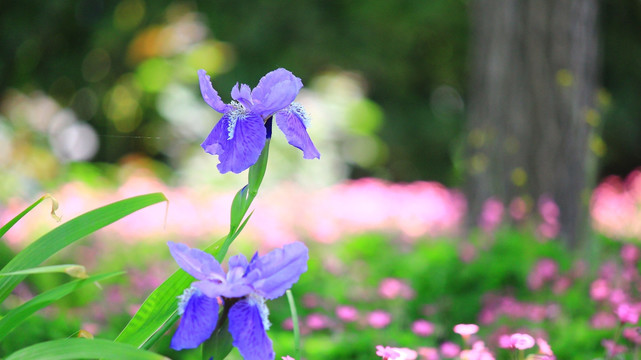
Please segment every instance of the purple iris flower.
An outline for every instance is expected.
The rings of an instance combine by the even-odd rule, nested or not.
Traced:
[[[208,153],[219,156],[218,168],[221,173],[232,172],[239,173],[247,169],[257,161],[265,144],[268,133],[265,124],[272,116],[290,144],[302,150],[304,159],[320,158],[320,154],[308,135],[309,117],[301,105],[293,102],[303,85],[300,79],[287,70],[280,68],[265,75],[253,90],[246,84],[237,84],[231,91],[232,102],[226,105],[212,86],[210,78],[204,70],[198,70],[201,91],[203,98],[207,104],[223,116],[200,146]]]
[[[228,309],[229,329],[234,343],[245,360],[256,360],[275,359],[272,343],[266,333],[271,324],[268,319],[269,311],[265,304],[266,299],[274,299],[281,296],[298,280],[300,275],[307,270],[308,250],[304,243],[294,242],[261,256],[256,253],[248,263],[244,255],[237,255],[229,259],[229,268],[226,274],[219,263],[212,255],[180,243],[168,242],[171,254],[182,269],[197,279],[179,298],[178,312],[182,317],[178,328],[171,341],[171,347],[176,350],[197,347],[209,338],[216,328],[218,318],[219,304],[217,299],[221,297],[224,304]]]

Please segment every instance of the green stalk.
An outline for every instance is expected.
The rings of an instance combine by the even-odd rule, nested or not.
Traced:
[[[296,357],[296,359],[301,360],[302,358],[302,348],[300,342],[300,330],[297,312],[295,301],[292,293],[290,289],[286,291],[288,302],[289,302],[290,310],[292,317],[294,336],[294,346]]]

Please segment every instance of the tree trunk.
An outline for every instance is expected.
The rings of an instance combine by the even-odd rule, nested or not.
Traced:
[[[472,61],[468,121],[469,126],[468,149],[468,181],[467,186],[471,220],[477,217],[484,201],[493,196],[507,204],[516,197],[525,197],[535,203],[541,196],[548,196],[558,203],[560,211],[561,236],[573,247],[577,245],[587,224],[586,196],[591,185],[593,157],[587,148],[592,131],[587,119],[594,110],[597,81],[597,0],[475,0],[471,2],[472,30]]]

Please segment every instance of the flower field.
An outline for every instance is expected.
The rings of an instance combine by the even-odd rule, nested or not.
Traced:
[[[571,255],[544,227],[554,223],[554,203],[543,201],[519,208],[519,200],[507,205],[488,203],[476,230],[465,234],[461,231],[467,203],[461,193],[432,182],[395,184],[373,179],[350,181],[312,191],[291,184],[276,188],[266,188],[253,205],[256,209],[242,235],[234,244],[229,253],[251,255],[255,248],[262,254],[293,241],[303,241],[310,249],[309,267],[292,289],[297,304],[303,356],[309,359],[370,359],[376,356],[376,345],[412,350],[397,358],[442,359],[453,358],[476,359],[475,354],[489,354],[497,359],[510,359],[522,351],[524,355],[548,356],[540,345],[518,350],[504,341],[513,334],[527,334],[540,343],[545,341],[557,359],[636,358],[641,338],[636,326],[641,308],[639,269],[641,250],[636,244],[641,204],[641,177],[636,170],[625,179],[609,178],[597,187],[590,202],[596,247]],[[179,267],[171,260],[166,241],[178,241],[201,247],[223,235],[229,225],[228,208],[234,193],[167,185],[148,173],[133,173],[112,191],[80,181],[69,182],[52,191],[60,206],[57,212],[64,222],[84,212],[119,199],[150,192],[163,192],[169,201],[136,212],[58,254],[49,262],[82,264],[90,274],[125,269],[126,274],[69,295],[21,325],[19,336],[15,333],[5,338],[0,349],[6,354],[37,341],[76,336],[80,330],[101,338],[114,338],[150,292]],[[48,206],[41,205],[7,232],[0,259],[4,262],[38,236],[58,225],[49,213]],[[277,357],[294,354],[292,315],[285,298],[270,301],[271,337]],[[64,274],[33,275],[15,290],[3,306],[13,308],[42,291],[67,281]],[[196,350],[178,352],[168,349],[172,329],[151,349],[174,359],[197,359]],[[0,213],[3,224],[29,204],[12,199]],[[456,324],[478,324],[478,332],[463,336],[453,330]],[[235,349],[229,358],[240,358]]]

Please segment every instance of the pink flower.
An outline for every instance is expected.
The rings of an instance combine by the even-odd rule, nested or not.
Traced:
[[[389,313],[382,310],[376,310],[371,312],[367,316],[367,321],[370,326],[376,329],[380,329],[386,327],[391,321],[391,316]]]
[[[623,303],[617,307],[616,313],[622,323],[626,323],[635,324],[639,321],[639,314],[638,310],[626,303]]]
[[[595,301],[601,301],[607,299],[610,293],[610,290],[607,281],[603,279],[598,279],[591,283],[590,294],[591,298]]]
[[[638,345],[641,344],[641,331],[640,333],[641,328],[635,327],[637,328],[625,328],[623,331],[623,336],[630,341]]]
[[[527,213],[527,203],[523,199],[519,197],[520,198],[514,198],[511,202],[509,206],[509,213],[512,218],[517,221],[520,221],[524,219]]]
[[[467,337],[478,332],[479,328],[478,325],[474,324],[457,324],[453,329],[454,332],[464,337]]]
[[[596,329],[611,329],[617,326],[617,318],[615,315],[608,312],[598,312],[591,318],[590,322],[592,327]]]
[[[493,354],[487,349],[482,341],[476,341],[470,350],[463,350],[460,354],[460,358],[463,360],[495,360]]]
[[[554,354],[551,348],[547,342],[547,341],[541,338],[536,338],[536,342],[539,348],[539,354],[553,356]]]
[[[382,345],[377,345],[376,348],[376,354],[384,359],[398,359],[401,355],[392,348],[388,346],[383,347]]]
[[[423,360],[439,360],[438,350],[434,348],[428,347],[420,347],[418,350],[418,354],[422,356]]]
[[[399,279],[395,278],[386,278],[381,281],[378,289],[380,296],[386,299],[392,299],[396,298],[401,297],[405,299],[412,299],[415,295],[414,290],[405,282]]]
[[[621,252],[621,257],[627,265],[628,264],[634,265],[641,257],[641,253],[638,247],[635,246],[631,244],[626,244],[622,247]]]
[[[617,344],[612,340],[603,340],[602,343],[608,354],[608,357],[613,357],[619,354],[626,352],[627,348],[625,346]]]
[[[523,350],[531,348],[535,345],[535,341],[533,337],[527,334],[517,333],[515,333],[510,336],[510,340],[513,347],[520,350]]]
[[[303,295],[302,300],[303,306],[307,308],[313,308],[319,306],[320,301],[317,295],[310,293]]]
[[[458,356],[460,352],[460,348],[457,344],[450,342],[443,342],[440,347],[440,351],[443,357],[448,358],[454,358]]]
[[[399,348],[393,347],[392,350],[400,354],[399,355],[396,359],[399,360],[414,360],[417,358],[418,354],[417,352],[411,349],[407,348]]]
[[[292,329],[293,331],[293,322],[292,318],[287,318],[281,323],[281,327],[285,330],[291,331]]]
[[[558,295],[563,293],[572,285],[572,281],[569,277],[563,276],[558,278],[555,282],[553,286],[553,292]]]
[[[611,293],[609,299],[610,302],[614,305],[618,305],[623,303],[626,302],[627,298],[628,298],[625,292],[621,289],[614,289]]]
[[[330,321],[328,317],[322,314],[315,313],[311,313],[313,314],[308,315],[305,320],[305,323],[309,329],[314,330],[321,330],[329,327],[330,323]]]
[[[495,198],[489,198],[483,204],[479,221],[479,225],[485,232],[490,233],[496,229],[500,223],[503,215],[504,207],[501,201]]]
[[[357,309],[351,306],[341,305],[342,306],[337,306],[335,310],[336,316],[341,320],[345,322],[352,322],[357,320],[358,318],[358,313]]]
[[[498,340],[498,344],[500,348],[508,349],[513,347],[510,335],[501,335]]]
[[[283,360],[295,360],[294,358],[288,355],[287,356],[283,356],[282,359]]]
[[[433,333],[434,329],[434,328],[433,324],[425,320],[421,319],[414,321],[412,325],[412,330],[416,335],[425,337],[429,336]]]

